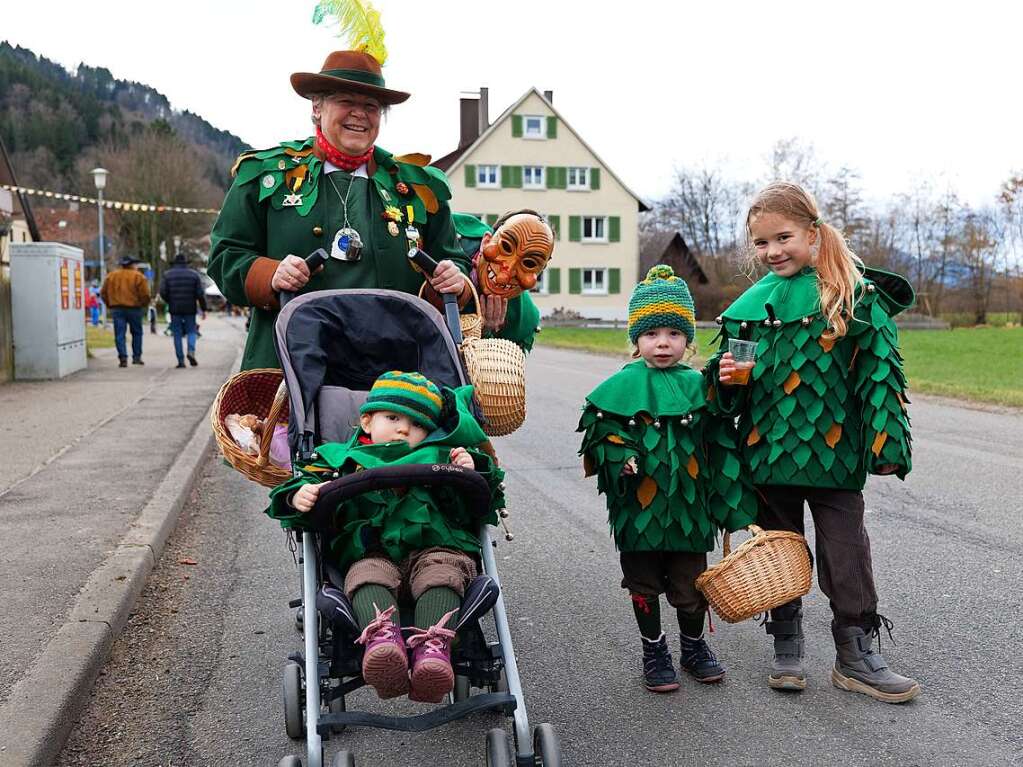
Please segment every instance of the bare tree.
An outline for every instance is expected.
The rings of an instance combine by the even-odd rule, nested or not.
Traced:
[[[775,181],[787,181],[798,184],[817,196],[821,190],[821,181],[824,175],[823,165],[818,159],[812,144],[794,136],[776,141],[767,157],[768,174],[763,180],[768,183]]]
[[[144,131],[121,147],[108,144],[100,148],[96,155],[80,161],[78,171],[82,189],[92,185],[87,171],[97,163],[110,170],[110,178],[106,192],[107,199],[180,207],[217,208],[222,199],[220,191],[206,177],[205,164],[214,160],[177,138],[171,131],[158,128]],[[199,237],[208,232],[211,224],[211,216],[170,212],[152,212],[123,208],[112,212],[112,225],[123,248],[152,264],[157,281],[164,268],[159,254],[161,243],[171,243],[175,235],[184,238]]]
[[[970,297],[976,324],[986,324],[993,282],[996,272],[1000,241],[998,229],[998,218],[992,210],[974,211],[968,207],[964,209],[960,239],[961,265],[965,271],[967,291]]]

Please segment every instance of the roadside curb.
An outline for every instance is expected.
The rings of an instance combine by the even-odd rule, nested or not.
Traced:
[[[193,431],[192,436],[121,541],[84,584],[64,624],[14,687],[0,710],[0,761],[6,767],[45,767],[53,763],[87,701],[92,688],[149,577],[213,449],[214,438],[210,426],[211,405]],[[230,372],[238,371],[242,354],[239,350]]]

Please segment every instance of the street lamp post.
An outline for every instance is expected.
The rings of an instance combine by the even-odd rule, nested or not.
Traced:
[[[98,194],[98,217],[99,235],[98,239],[99,247],[100,282],[101,287],[105,281],[106,272],[105,263],[104,213],[103,193],[109,173],[106,169],[98,167],[91,171]],[[105,328],[107,321],[107,308],[106,303],[102,301],[102,323]]]

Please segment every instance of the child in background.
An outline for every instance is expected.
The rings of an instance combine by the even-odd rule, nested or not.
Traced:
[[[584,432],[581,450],[587,475],[597,474],[599,492],[605,494],[611,531],[620,554],[623,588],[628,590],[641,636],[645,687],[653,692],[670,692],[680,687],[661,624],[659,595],[663,593],[676,612],[681,635],[680,667],[702,683],[721,681],[726,671],[702,637],[707,603],[694,582],[707,566],[707,552],[713,549],[718,529],[737,530],[755,521],[756,503],[749,482],[742,476],[731,419],[719,417],[711,408],[704,376],[681,362],[695,335],[694,306],[687,284],[667,266],[655,266],[635,289],[629,303],[629,335],[638,357],[588,395],[578,430]]]
[[[362,634],[357,641],[365,646],[362,669],[364,679],[383,699],[408,694],[411,700],[437,703],[453,688],[454,674],[451,664],[451,643],[465,587],[476,574],[479,522],[452,490],[411,487],[400,490],[377,490],[351,499],[336,510],[335,525],[341,531],[330,544],[330,554],[345,573],[344,591],[351,600]],[[473,390],[469,386],[443,392],[421,374],[392,371],[379,376],[360,411],[359,429],[347,444],[329,443],[316,448],[317,462],[300,468],[302,475],[273,489],[268,513],[286,526],[302,525],[302,516],[312,510],[324,480],[363,469],[392,465],[450,463],[471,471],[478,467],[492,489],[491,514],[504,503],[499,487],[503,474],[477,446],[487,439],[468,409]],[[400,596],[409,596],[415,602],[415,626],[407,645],[412,651],[411,679],[406,645],[396,611]]]
[[[770,273],[747,290],[717,320],[723,324],[721,353],[707,368],[719,380],[718,399],[728,412],[737,413],[740,444],[762,502],[757,523],[766,528],[804,532],[804,502],[808,503],[815,527],[818,580],[833,612],[832,631],[838,655],[831,676],[834,686],[895,704],[914,698],[921,689],[915,680],[894,673],[872,645],[882,625],[890,631],[891,622],[878,614],[862,491],[867,474],[906,476],[911,467],[907,390],[893,317],[913,303],[913,291],[903,277],[864,268],[839,231],[823,221],[813,196],[795,184],[775,183],[757,193],[745,220],[754,258]],[[771,611],[767,632],[774,637],[774,658],[768,680],[772,689],[804,689],[802,603],[799,599]],[[726,351],[729,337],[757,342],[757,358],[747,385],[735,385],[736,364]]]

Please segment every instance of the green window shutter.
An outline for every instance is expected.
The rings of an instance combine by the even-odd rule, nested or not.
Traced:
[[[497,221],[499,217],[497,214],[486,214],[486,221],[487,225],[493,228]]]
[[[553,231],[555,240],[560,240],[560,215],[547,215],[547,220]]]
[[[522,137],[523,133],[523,121],[521,115],[512,115],[512,137]]]
[[[463,167],[465,167],[465,183],[466,187],[476,187],[476,166],[468,164]]]
[[[558,167],[558,187],[556,188],[563,190],[567,188],[567,167]]]
[[[616,216],[611,216],[609,219],[609,242],[620,242],[620,217]]]
[[[556,189],[557,185],[558,173],[557,175],[558,168],[554,166],[547,166],[545,173],[546,177],[545,180],[546,188],[551,189]]]
[[[560,293],[560,268],[549,268],[545,270],[547,282],[547,292],[550,294],[556,294]]]
[[[609,294],[619,294],[621,291],[621,272],[620,268],[609,268]]]
[[[547,116],[547,139],[557,139],[557,116]]]
[[[510,182],[507,186],[514,188],[522,188],[522,166],[509,166],[510,174]]]
[[[502,165],[500,168],[500,180],[502,189],[510,186],[511,176],[511,166]]]
[[[582,291],[582,277],[580,268],[569,268],[569,294],[580,294]]]
[[[572,242],[577,242],[581,241],[582,228],[580,216],[569,216],[569,240]]]
[[[590,169],[590,186],[591,190],[600,190],[600,168],[594,167]]]

